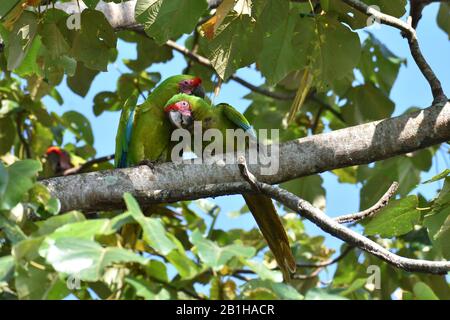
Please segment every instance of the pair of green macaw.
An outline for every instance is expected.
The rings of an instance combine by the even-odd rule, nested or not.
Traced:
[[[133,166],[146,161],[155,162],[166,162],[171,161],[171,152],[175,142],[171,142],[171,134],[175,128],[185,128],[192,131],[192,122],[201,120],[203,132],[211,128],[219,129],[225,135],[225,129],[242,129],[247,132],[251,132],[251,126],[245,117],[230,105],[224,103],[213,106],[204,99],[204,92],[201,86],[201,79],[188,75],[178,75],[168,78],[163,82],[151,93],[143,104],[136,106],[136,99],[130,99],[123,108],[116,139],[115,165],[120,168]],[[296,268],[296,264],[290,248],[288,238],[271,199],[259,194],[249,194],[242,194],[270,248],[283,274],[284,279],[288,281]],[[227,150],[225,137],[223,150]]]

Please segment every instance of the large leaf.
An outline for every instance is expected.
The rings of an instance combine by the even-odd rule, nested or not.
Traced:
[[[138,0],[136,4],[135,13],[136,21],[143,24],[147,34],[153,38],[161,45],[171,38],[177,38],[184,33],[190,33],[194,28],[199,19],[208,6],[205,0]]]
[[[417,196],[412,195],[403,199],[397,200],[391,200],[389,204],[385,207],[372,218],[369,221],[365,226],[365,235],[373,235],[377,234],[383,237],[392,237],[405,234],[412,230],[419,221],[420,217],[420,211],[416,209],[418,205],[418,201]]]
[[[94,141],[94,138],[91,125],[88,119],[82,114],[76,111],[67,111],[62,115],[61,119],[63,123],[78,139],[86,141],[88,144],[92,145]]]
[[[396,79],[401,65],[406,64],[406,60],[398,57],[393,53],[381,42],[370,33],[369,32],[369,37],[364,41],[361,59],[358,67],[364,77],[366,82],[371,82],[377,86],[388,96]]]
[[[369,84],[362,85],[351,88],[347,96],[348,102],[341,111],[346,122],[347,123],[353,125],[364,123],[389,117],[394,110],[395,106],[393,102],[388,97],[388,96],[375,86],[369,83]]]
[[[316,37],[312,43],[313,49],[311,56],[313,74],[318,83],[318,87],[324,91],[328,90],[335,80],[341,79],[357,65],[359,61],[361,52],[361,47],[358,34],[352,31],[332,17],[325,15],[315,19],[317,33]]]
[[[144,232],[144,238],[149,245],[162,254],[165,255],[169,254],[176,246],[167,235],[163,225],[159,219],[153,218],[146,218],[141,211],[137,202],[129,193],[125,193],[124,197],[128,210],[131,214],[134,219],[140,224]]]
[[[303,296],[299,293],[291,286],[287,284],[283,283],[276,283],[266,280],[255,280],[257,279],[248,281],[243,287],[242,290],[242,298],[246,299],[257,300],[277,299],[284,300],[298,300],[303,299]]]
[[[15,23],[12,32],[8,34],[8,38],[6,40],[5,50],[7,55],[7,66],[8,70],[13,70],[20,66],[22,62],[26,56],[32,45],[37,31],[37,18],[35,14],[26,10]]]
[[[145,265],[149,260],[128,250],[114,247],[103,247],[95,241],[79,238],[60,238],[55,240],[51,239],[44,241],[39,250],[39,254],[46,259],[47,262],[52,265],[54,269],[60,272],[74,276],[83,281],[98,281],[104,273],[105,269],[113,263],[139,263]]]
[[[86,67],[95,70],[106,71],[110,58],[113,58],[115,53],[112,49],[116,49],[116,36],[110,24],[106,19],[104,15],[99,11],[87,9],[82,12],[81,17],[81,30],[76,31],[71,50],[71,55],[79,61],[83,62]]]
[[[83,97],[86,95],[91,87],[92,82],[99,72],[100,71],[90,69],[85,66],[82,62],[77,62],[76,69],[75,73],[67,78],[67,84],[72,91]]]
[[[196,230],[191,234],[190,240],[195,247],[201,260],[208,266],[214,269],[214,270],[218,270],[224,266],[231,258],[236,257],[249,258],[253,256],[257,252],[254,248],[241,245],[237,244],[229,245],[224,247],[220,247],[212,241],[205,239],[200,232],[201,231]]]
[[[4,192],[2,198],[0,202],[0,209],[9,210],[16,206],[21,200],[27,191],[31,189],[33,185],[34,179],[38,171],[42,170],[42,166],[40,162],[35,160],[21,160],[23,161],[18,161],[7,167],[8,175],[9,176],[8,183]]]
[[[235,71],[241,67],[246,66],[254,62],[255,54],[259,49],[260,45],[260,39],[255,29],[255,22],[247,15],[241,15],[233,14],[228,16],[218,28],[216,32],[216,36],[211,40],[206,43],[206,53],[218,75],[223,79],[228,79]]]
[[[258,66],[264,76],[269,84],[273,84],[277,83],[285,77],[290,71],[304,67],[307,63],[307,57],[308,51],[314,32],[314,21],[310,19],[299,19],[297,10],[289,10],[289,3],[286,1],[269,1],[262,14],[258,23],[266,28],[265,36],[263,42],[261,51],[257,59]],[[285,19],[278,19],[273,16],[286,17]]]

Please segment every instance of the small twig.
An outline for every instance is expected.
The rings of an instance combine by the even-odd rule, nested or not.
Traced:
[[[210,226],[209,230],[207,234],[207,238],[211,238],[212,234],[213,231],[219,214],[220,210],[217,210],[221,208],[216,204],[217,205],[214,205],[212,209],[209,212],[209,216],[210,214],[213,218],[213,219]]]
[[[345,223],[356,222],[361,220],[367,217],[373,216],[389,203],[389,200],[393,197],[397,190],[399,186],[398,182],[393,182],[389,188],[383,196],[371,207],[365,210],[355,213],[345,215],[334,218],[335,221],[339,223]]]
[[[440,82],[422,54],[418,42],[416,31],[411,25],[395,17],[385,14],[366,4],[358,0],[341,0],[350,6],[363,13],[374,18],[384,24],[389,25],[400,30],[404,36],[408,39],[408,42],[412,56],[422,73],[430,85],[434,100],[434,103],[444,103],[448,100],[445,95]]]
[[[355,247],[351,246],[347,246],[342,252],[340,255],[333,259],[321,262],[315,263],[297,263],[297,267],[300,268],[323,268],[334,264],[338,262],[347,256],[347,254],[351,252]]]
[[[260,188],[259,188],[257,179],[256,178],[248,169],[245,158],[244,156],[241,156],[237,159],[238,167],[242,176],[251,186],[254,191],[259,192],[260,192]]]
[[[113,154],[111,155],[105,156],[90,160],[86,162],[80,166],[75,167],[65,170],[63,174],[64,176],[76,174],[81,172],[85,169],[90,167],[95,164],[106,162],[111,160],[114,159],[115,155]]]

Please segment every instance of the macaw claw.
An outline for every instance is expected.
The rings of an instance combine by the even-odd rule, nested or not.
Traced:
[[[142,166],[144,165],[148,167],[153,171],[155,167],[156,162],[148,160],[149,159],[145,159],[141,161],[136,165],[138,166]]]

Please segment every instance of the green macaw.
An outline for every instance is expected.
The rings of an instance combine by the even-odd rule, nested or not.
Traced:
[[[202,133],[209,129],[217,129],[222,132],[223,142],[223,151],[227,150],[227,143],[233,143],[235,153],[238,150],[233,141],[226,141],[226,129],[242,129],[251,136],[256,139],[251,126],[247,119],[239,112],[231,106],[227,104],[221,104],[212,106],[202,98],[181,94],[177,94],[168,101],[164,109],[173,127],[187,129],[194,135],[193,126],[194,121],[201,121],[202,125]],[[284,280],[289,281],[291,275],[296,271],[296,263],[291,251],[288,238],[281,221],[278,215],[271,199],[260,194],[249,194],[242,194],[249,209],[253,215],[275,258],[283,274]],[[210,143],[210,141],[203,141],[203,148]]]
[[[145,160],[150,161],[169,161],[170,138],[171,128],[170,123],[165,116],[163,108],[168,100],[177,93],[193,94],[203,98],[204,92],[200,78],[189,75],[177,75],[168,78],[154,89],[145,102],[140,105],[136,106],[136,96],[130,98],[125,104],[123,108],[116,137],[115,166],[121,168],[136,165]]]

